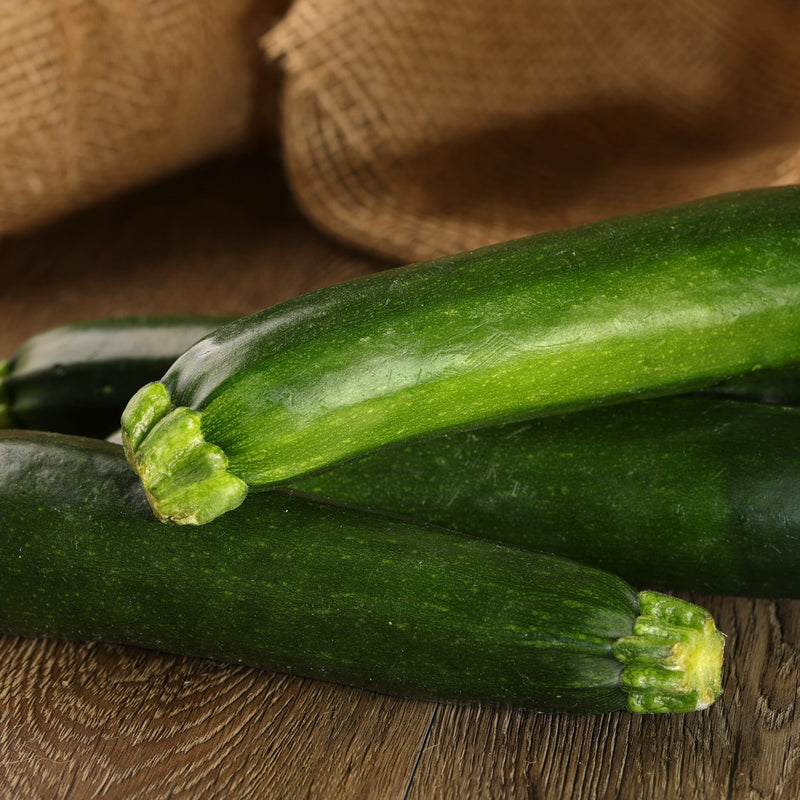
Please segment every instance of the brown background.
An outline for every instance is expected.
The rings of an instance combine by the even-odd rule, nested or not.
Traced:
[[[800,797],[800,721],[797,716],[800,602],[694,597],[709,608],[728,637],[724,696],[709,711],[683,716],[637,717],[623,713],[589,718],[569,718],[518,711],[453,707],[394,699],[319,682],[114,646],[0,638],[0,798],[194,798],[313,799],[354,798],[477,800],[482,798],[676,800]],[[294,209],[277,161],[262,152],[223,160],[1,243],[0,352],[9,353],[31,333],[52,325],[95,316],[141,312],[213,311],[243,313],[313,288],[386,266],[325,239]]]

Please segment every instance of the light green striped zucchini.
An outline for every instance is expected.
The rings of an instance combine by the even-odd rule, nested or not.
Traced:
[[[800,363],[800,187],[783,187],[730,194],[537,236],[377,274],[313,292],[220,328],[181,356],[161,380],[144,386],[130,401],[121,420],[128,460],[143,480],[156,515],[172,522],[202,524],[240,504],[249,489],[276,485],[393,442],[445,430],[545,415],[705,387],[748,372]]]

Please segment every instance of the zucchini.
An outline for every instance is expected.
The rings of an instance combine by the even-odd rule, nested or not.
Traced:
[[[158,518],[201,525],[242,502],[249,488],[275,485],[389,443],[443,430],[555,413],[635,398],[700,388],[760,368],[777,368],[800,361],[800,187],[782,187],[731,194],[505,243],[324,288],[222,327],[183,354],[160,380],[143,386],[132,398],[122,416],[122,438],[130,462],[142,479]]]
[[[707,389],[699,393],[709,396],[743,400],[747,401],[796,406],[800,405],[800,365],[794,364],[779,370],[762,370],[734,380],[727,381]]]
[[[35,429],[104,437],[119,427],[119,418],[130,396],[144,383],[158,379],[182,352],[212,330],[234,318],[227,316],[186,315],[182,316],[142,316],[93,320],[56,327],[31,337],[6,361],[0,361],[0,427]]]
[[[128,467],[121,447],[102,441],[42,432],[8,431],[0,434],[0,586],[0,629],[12,634],[113,642],[267,668],[398,695],[586,714],[626,709],[636,712],[690,711],[708,706],[720,695],[724,639],[707,611],[682,599],[647,591],[638,593],[612,574],[562,559],[277,492],[258,493],[225,517],[179,536],[168,536],[149,508],[140,482]]]
[[[800,408],[686,396],[646,400],[569,414],[428,437],[388,446],[316,474],[293,479],[292,490],[459,530],[465,533],[560,555],[610,570],[638,586],[745,596],[800,597]]]
[[[142,384],[159,380],[175,360],[193,343],[234,317],[200,315],[186,315],[181,317],[145,316],[89,320],[48,330],[27,340],[9,360],[0,362],[0,428],[19,428],[45,430],[104,438],[119,437],[119,418],[129,398]],[[800,366],[794,364],[780,370],[763,370],[698,391],[693,394],[800,406]]]

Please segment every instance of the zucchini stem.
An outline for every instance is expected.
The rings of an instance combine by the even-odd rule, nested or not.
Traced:
[[[681,599],[650,591],[642,591],[638,596],[640,614],[635,621],[632,635],[618,639],[613,646],[614,656],[625,665],[621,678],[621,684],[627,695],[628,710],[639,713],[686,712],[705,709],[723,693],[721,677],[725,636],[716,628],[712,616],[704,609]]]
[[[155,382],[142,387],[131,400],[123,415],[122,439],[127,460],[142,479],[152,508],[158,519],[179,524],[203,524],[241,504],[247,494],[247,484],[227,471],[228,459],[221,449],[203,438],[200,413],[186,407],[174,407],[163,384]]]

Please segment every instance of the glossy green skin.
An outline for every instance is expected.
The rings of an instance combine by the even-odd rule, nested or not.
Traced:
[[[700,388],[758,367],[780,367],[800,360],[800,186],[738,193],[538,236],[378,274],[311,293],[225,326],[180,357],[162,380],[174,405],[200,410],[203,438],[225,452],[229,472],[251,486],[273,485],[394,441],[443,430],[548,414],[628,399]]]
[[[619,684],[622,665],[610,653],[614,641],[631,633],[638,610],[636,593],[625,583],[610,574],[563,560],[275,492],[253,496],[234,511],[205,526],[170,531],[153,518],[141,488],[118,446],[98,441],[27,432],[0,433],[0,629],[15,634],[115,642],[269,668],[400,695],[464,702],[476,701],[562,712],[595,713],[625,708],[625,696]]]
[[[704,398],[678,397],[642,401],[556,417],[425,438],[386,447],[355,460],[291,482],[295,490],[451,528],[482,537],[557,554],[612,571],[635,585],[746,596],[800,597],[800,409]]]
[[[4,427],[44,430],[104,438],[119,427],[120,416],[131,395],[144,383],[161,377],[181,353],[211,331],[233,319],[229,316],[184,315],[180,316],[146,316],[100,319],[61,326],[41,333],[27,340],[8,361],[8,372],[0,378],[0,405],[3,409]]]
[[[196,314],[179,316],[145,316],[97,319],[58,327],[36,335],[24,343],[6,363],[7,372],[0,376],[0,399],[5,398],[9,404],[0,403],[0,426],[44,430],[104,438],[108,432],[118,428],[119,418],[131,394],[145,383],[159,380],[173,363],[186,349],[217,328],[232,321],[233,317]],[[791,365],[782,370],[767,370],[698,391],[699,394],[792,405],[800,405],[800,365]]]

